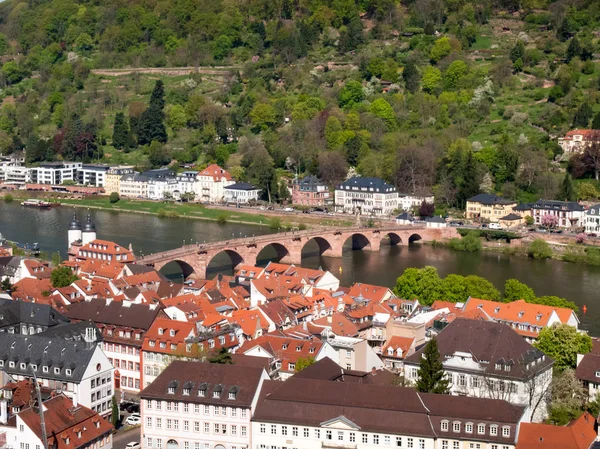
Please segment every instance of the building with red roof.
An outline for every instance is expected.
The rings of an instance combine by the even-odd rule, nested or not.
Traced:
[[[219,166],[215,164],[211,164],[196,175],[195,189],[196,199],[203,202],[209,202],[211,203],[223,201],[224,193],[224,188],[235,183],[230,173]]]
[[[524,422],[520,425],[516,449],[587,449],[591,448],[595,441],[597,436],[595,419],[590,413],[584,412],[580,417],[572,421],[565,426],[557,426],[546,424]]]
[[[558,139],[558,145],[563,149],[564,157],[568,158],[572,154],[581,152],[589,145],[595,142],[600,142],[600,133],[598,130],[584,129],[575,129],[567,132],[564,137]]]

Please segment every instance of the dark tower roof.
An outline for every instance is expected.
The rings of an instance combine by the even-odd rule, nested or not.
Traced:
[[[90,213],[89,215],[88,213],[86,222],[83,228],[83,232],[95,232],[96,230],[95,225],[92,221]]]
[[[77,214],[73,214],[73,217],[69,225],[69,230],[81,230],[82,228],[77,216],[75,215]]]

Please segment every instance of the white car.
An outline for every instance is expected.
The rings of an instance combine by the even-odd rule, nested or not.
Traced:
[[[126,449],[140,449],[141,447],[140,442],[136,441],[133,441],[128,443],[127,442]]]
[[[284,211],[287,212],[293,212],[294,210],[294,209],[290,207],[288,207],[284,208]]]
[[[496,223],[490,223],[488,227],[489,229],[496,230],[501,230],[502,228],[500,224]]]
[[[140,425],[141,423],[141,417],[138,415],[131,415],[127,417],[125,421],[125,424],[130,425]]]

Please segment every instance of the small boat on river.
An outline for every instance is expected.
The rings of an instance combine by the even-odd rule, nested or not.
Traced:
[[[52,207],[52,203],[50,202],[37,199],[27,199],[21,203],[22,206],[29,207],[46,208],[50,208]]]

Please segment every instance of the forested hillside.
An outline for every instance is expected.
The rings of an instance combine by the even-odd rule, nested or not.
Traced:
[[[594,178],[600,156],[563,161],[555,138],[572,128],[600,127],[600,68],[597,61],[600,50],[600,2],[593,0],[504,0],[498,1],[432,0],[401,1],[387,0],[150,0],[142,1],[6,0],[0,4],[0,54],[1,62],[0,153],[27,150],[27,163],[64,159],[136,164],[140,169],[167,165],[195,164],[198,169],[213,161],[227,167],[237,178],[254,182],[275,200],[287,197],[282,178],[314,172],[332,184],[346,177],[350,169],[364,176],[380,176],[407,192],[433,191],[440,205],[463,207],[466,198],[479,192],[493,192],[523,201],[545,198],[591,199],[600,196],[600,188]],[[169,73],[137,71],[123,75],[95,70],[129,67],[196,67],[197,73],[189,74],[187,69]]]

